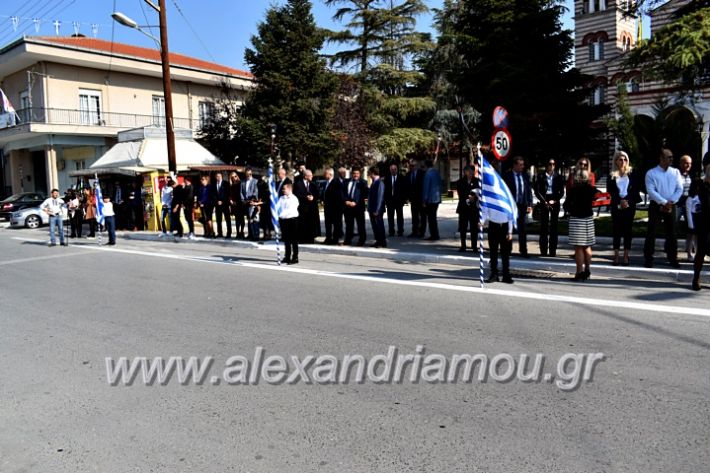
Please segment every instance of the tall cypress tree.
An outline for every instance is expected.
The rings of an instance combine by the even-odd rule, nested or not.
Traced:
[[[244,114],[254,139],[267,153],[270,140],[270,124],[277,125],[277,137],[282,156],[287,160],[305,159],[309,167],[317,167],[331,159],[334,151],[333,138],[330,127],[333,110],[334,95],[337,85],[336,77],[327,69],[325,62],[319,55],[326,34],[316,26],[311,9],[311,2],[307,0],[289,0],[283,7],[272,7],[267,11],[265,21],[258,25],[258,32],[251,40],[253,46],[245,51],[245,59],[256,79],[256,89],[245,105]]]

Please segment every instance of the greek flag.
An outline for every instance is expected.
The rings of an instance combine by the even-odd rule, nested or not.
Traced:
[[[276,236],[280,236],[279,213],[280,215],[279,197],[278,193],[276,189],[276,185],[273,174],[273,167],[271,163],[269,163],[267,174],[270,192],[270,205],[272,221],[274,228]]]
[[[496,220],[512,221],[515,228],[517,220],[517,207],[514,199],[508,187],[498,173],[482,155],[478,155],[482,163],[482,195],[480,200],[481,204],[481,210],[489,216],[497,215]]]
[[[96,211],[96,220],[99,225],[103,225],[104,221],[104,217],[103,212],[104,206],[100,184],[98,178],[97,178],[94,185],[95,187]]]

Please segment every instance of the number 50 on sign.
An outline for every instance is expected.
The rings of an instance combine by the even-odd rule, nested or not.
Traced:
[[[506,160],[510,155],[512,144],[512,139],[510,133],[504,129],[496,129],[492,136],[491,147],[496,158],[501,161]]]

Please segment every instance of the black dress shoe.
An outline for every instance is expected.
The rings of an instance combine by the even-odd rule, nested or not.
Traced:
[[[282,258],[280,262],[282,264],[290,264],[291,259],[289,258]]]
[[[673,268],[675,268],[677,269],[681,267],[680,262],[676,260],[671,260],[673,261],[669,261],[669,265]]]
[[[460,253],[465,253],[467,251],[466,247],[460,247],[457,251]]]
[[[286,264],[291,265],[298,264],[299,262],[298,258],[293,258]]]
[[[520,256],[521,258],[528,259],[530,258],[530,255],[527,253],[521,253]]]
[[[650,260],[646,260],[644,263],[644,267],[647,268],[653,268],[653,262]]]
[[[425,239],[427,241],[438,241],[439,239],[439,237],[438,237],[431,236]]]
[[[584,281],[586,281],[588,279],[590,279],[591,275],[590,270],[586,270],[582,272],[583,280]]]
[[[498,282],[499,280],[498,274],[497,273],[493,273],[489,275],[489,276],[485,281],[485,283],[489,283]]]
[[[503,277],[501,281],[504,283],[509,284],[513,284],[514,282],[510,275],[507,275]]]
[[[701,290],[701,286],[699,278],[694,278],[692,282],[692,290],[696,291],[700,291]]]

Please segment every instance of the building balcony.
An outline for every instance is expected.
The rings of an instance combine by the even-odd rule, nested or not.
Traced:
[[[0,114],[0,145],[11,138],[23,138],[36,133],[72,134],[102,136],[116,136],[118,131],[147,126],[165,126],[165,117],[139,114],[107,112],[91,110],[66,109],[34,107],[17,110],[15,115],[7,114]],[[179,118],[173,118],[174,128],[184,128],[196,131],[201,127],[199,119]]]

